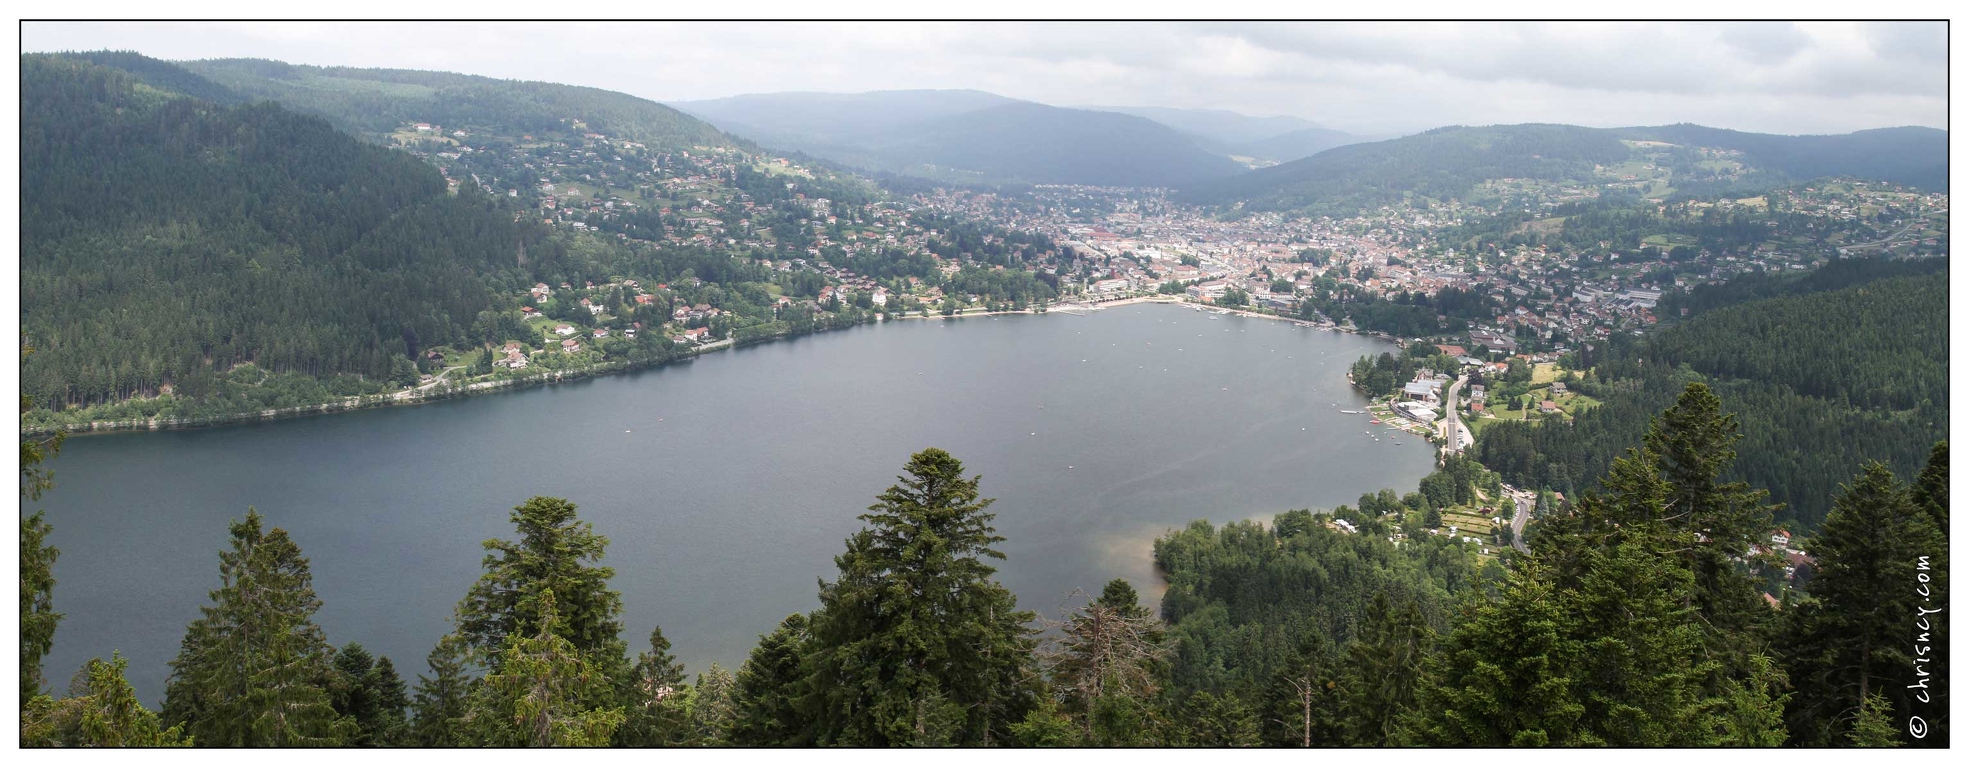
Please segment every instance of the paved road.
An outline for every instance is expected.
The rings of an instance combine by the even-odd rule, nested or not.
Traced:
[[[1512,500],[1515,510],[1510,525],[1513,535],[1512,540],[1514,548],[1522,552],[1529,552],[1528,546],[1523,543],[1523,532],[1525,525],[1529,522],[1535,502],[1529,493],[1520,492],[1507,486],[1504,490]]]
[[[1455,455],[1474,442],[1467,427],[1463,424],[1459,414],[1457,396],[1462,386],[1467,382],[1468,375],[1460,376],[1447,389],[1444,402],[1445,410],[1443,431],[1444,443],[1442,451],[1444,455]]]

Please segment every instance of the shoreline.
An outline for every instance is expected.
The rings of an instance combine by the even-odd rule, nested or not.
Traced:
[[[1316,323],[1302,319],[1196,303],[1185,298],[1154,296],[1137,296],[1105,301],[1054,303],[1039,309],[1007,310],[956,314],[898,315],[838,328],[830,328],[795,336],[775,336],[743,344],[729,338],[699,347],[677,357],[656,361],[618,361],[536,375],[450,386],[439,381],[393,392],[353,397],[315,404],[233,413],[201,418],[173,417],[82,421],[49,427],[21,428],[21,438],[42,437],[62,432],[69,437],[208,428],[391,407],[411,406],[656,368],[693,361],[703,354],[811,336],[862,325],[876,325],[893,320],[951,320],[1012,315],[1082,314],[1112,308],[1144,304],[1166,304],[1184,306],[1203,311],[1288,322],[1308,328],[1369,336],[1397,343],[1398,339],[1385,334]]]

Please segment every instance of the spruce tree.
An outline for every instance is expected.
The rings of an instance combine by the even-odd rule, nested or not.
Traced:
[[[1573,618],[1535,564],[1512,572],[1501,600],[1476,606],[1469,617],[1450,630],[1441,653],[1431,658],[1435,668],[1418,707],[1422,722],[1414,727],[1416,741],[1437,746],[1577,746],[1576,732],[1585,710],[1574,694],[1572,677],[1581,661],[1581,643],[1575,636]]]
[[[1741,482],[1722,482],[1720,478],[1734,463],[1741,432],[1736,415],[1723,413],[1720,399],[1703,383],[1693,383],[1652,424],[1642,443],[1655,457],[1670,492],[1659,518],[1669,529],[1686,534],[1682,546],[1697,587],[1692,603],[1711,631],[1712,649],[1732,638],[1747,637],[1763,626],[1771,614],[1764,606],[1751,575],[1739,562],[1752,545],[1761,543],[1772,527],[1773,506],[1763,502],[1768,493]]]
[[[1946,538],[1948,534],[1948,441],[1940,441],[1933,446],[1926,464],[1914,481],[1912,488],[1915,503],[1929,515],[1936,531]]]
[[[1786,663],[1797,691],[1787,715],[1795,742],[1810,746],[1829,746],[1850,730],[1871,696],[1883,696],[1893,711],[1912,713],[1917,708],[1913,657],[1907,629],[1924,608],[1933,608],[1915,590],[1922,576],[1937,572],[1921,570],[1925,558],[1931,569],[1947,545],[1926,514],[1884,465],[1871,462],[1835,501],[1823,527],[1810,543],[1817,562],[1816,576],[1804,586],[1810,597],[1789,612],[1790,634]]]
[[[515,508],[510,517],[519,535],[518,541],[485,540],[484,572],[457,608],[457,630],[468,646],[496,669],[503,659],[513,633],[529,634],[539,627],[541,617],[533,612],[547,590],[555,593],[561,627],[556,634],[614,674],[627,671],[626,646],[620,638],[622,603],[620,594],[607,586],[614,569],[600,565],[609,540],[593,532],[592,524],[577,519],[577,506],[559,498],[535,497]]]
[[[464,726],[478,746],[501,747],[606,746],[624,718],[621,708],[610,708],[614,695],[610,680],[570,640],[560,634],[566,622],[559,617],[553,589],[543,589],[520,607],[537,622],[532,634],[509,634],[499,662],[474,692]]]
[[[1900,738],[1892,719],[1892,707],[1884,697],[1878,694],[1870,694],[1863,701],[1851,729],[1846,736],[1852,746],[1865,748],[1894,747],[1901,745]]]
[[[69,697],[59,700],[43,695],[35,697],[23,710],[21,720],[21,746],[26,747],[169,747],[192,746],[192,739],[183,735],[181,727],[164,728],[157,714],[140,704],[125,676],[127,661],[117,652],[108,663],[94,658],[86,665]]]
[[[420,675],[414,693],[411,737],[416,745],[426,747],[465,746],[467,737],[464,728],[464,720],[469,710],[470,694],[476,683],[470,673],[469,651],[463,639],[455,634],[446,634],[427,657],[430,676]]]
[[[735,715],[734,691],[736,682],[732,673],[714,662],[707,671],[699,675],[695,685],[690,689],[687,709],[693,745],[714,746],[727,744]]]
[[[1338,661],[1323,631],[1303,631],[1302,639],[1275,674],[1267,692],[1268,707],[1265,728],[1267,743],[1274,746],[1325,747],[1345,745],[1339,726],[1339,698]]]
[[[621,746],[655,747],[684,745],[691,740],[686,702],[689,694],[683,667],[670,652],[671,644],[656,627],[650,635],[650,650],[641,653],[631,671],[629,683],[623,695],[626,705],[626,721],[616,734],[616,745]]]
[[[956,722],[948,741],[962,745],[996,745],[1033,704],[1031,613],[1018,610],[1013,595],[994,580],[985,559],[1004,559],[992,546],[1003,540],[990,524],[989,499],[980,498],[977,477],[965,478],[960,461],[933,447],[912,456],[898,485],[891,486],[861,519],[868,525],[848,540],[846,553],[835,558],[840,577],[821,586],[821,607],[812,620],[813,648],[804,661],[808,674],[802,717],[813,725],[816,743],[885,746],[936,741],[943,723]]]
[[[312,588],[308,562],[282,528],[263,530],[259,513],[250,508],[246,519],[231,524],[232,547],[220,555],[221,588],[210,593],[212,604],[201,608],[202,616],[189,627],[167,684],[165,718],[173,724],[188,723],[187,731],[203,746],[331,746],[345,743],[354,735],[355,723],[338,716],[322,683],[330,677],[330,647],[311,617],[321,605]]]
[[[1191,695],[1185,704],[1183,721],[1187,729],[1186,745],[1208,747],[1252,747],[1261,745],[1259,717],[1233,693],[1226,693],[1221,696],[1199,691]]]
[[[51,650],[56,628],[63,615],[53,610],[52,593],[55,583],[52,570],[60,551],[45,542],[52,529],[40,511],[21,518],[19,555],[20,651],[19,683],[22,706],[42,691],[42,659]],[[20,493],[25,500],[34,501],[53,486],[53,473],[41,465],[58,452],[65,437],[65,431],[44,439],[24,439],[20,444]],[[33,399],[24,392],[21,396],[21,414],[32,409]],[[23,364],[33,348],[22,345]]]
[[[41,692],[45,684],[42,675],[42,660],[51,649],[55,632],[62,615],[53,610],[52,591],[55,584],[52,568],[59,555],[58,549],[45,542],[52,529],[39,511],[20,520],[20,578],[19,591],[20,613],[20,696],[23,705]]]
[[[1398,742],[1400,718],[1414,706],[1426,659],[1434,644],[1433,633],[1413,598],[1392,599],[1386,591],[1376,593],[1364,617],[1358,637],[1348,646],[1340,685],[1344,726],[1351,746],[1387,746]]]
[[[801,669],[803,648],[808,639],[808,620],[804,614],[791,614],[774,631],[764,636],[736,673],[734,691],[734,720],[731,732],[731,743],[746,746],[794,746],[802,744],[805,733],[796,705],[803,680]]]
[[[410,746],[408,715],[409,700],[404,682],[389,656],[380,656],[369,676],[367,685],[375,699],[378,717],[371,730],[375,743],[380,746]]]

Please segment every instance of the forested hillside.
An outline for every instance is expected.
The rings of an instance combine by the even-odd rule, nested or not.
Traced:
[[[985,92],[960,90],[909,90],[851,94],[795,93],[759,94],[678,104],[681,108],[706,117],[733,132],[769,146],[797,150],[866,171],[965,184],[1047,183],[1171,187],[1230,177],[1242,169],[1236,162],[1198,146],[1198,138],[1145,117],[1117,112],[1064,108],[1010,99]]]
[[[1752,164],[1772,170],[1793,181],[1832,176],[1853,176],[1882,180],[1930,191],[1947,191],[1947,131],[1915,126],[1861,130],[1849,134],[1788,136],[1752,133],[1687,124],[1625,129],[1615,131],[1625,137],[1694,146],[1713,147],[1743,152]]]
[[[277,101],[291,109],[321,115],[349,131],[365,134],[387,134],[414,123],[430,123],[452,128],[479,129],[512,136],[569,130],[568,117],[582,121],[589,131],[668,148],[732,145],[731,139],[709,125],[662,104],[621,93],[580,86],[492,78],[434,71],[307,66],[259,59],[220,59],[183,62],[181,66],[250,98]]]
[[[900,170],[934,174],[939,172],[976,174],[980,180],[1120,186],[1178,187],[1233,175],[1240,167],[1227,158],[1206,152],[1181,133],[1145,118],[1115,113],[1065,109],[1038,104],[1013,103],[889,130],[871,141],[872,149],[889,162],[901,164]]]
[[[125,72],[70,59],[22,56],[22,321],[29,342],[40,349],[23,368],[23,389],[51,408],[157,394],[167,383],[182,397],[214,395],[216,375],[244,363],[323,380],[339,394],[358,394],[375,381],[416,380],[411,358],[423,346],[454,338],[493,300],[493,277],[512,265],[525,233],[507,212],[482,196],[449,197],[436,170],[409,157],[357,141],[321,120],[266,103],[227,107],[160,91]]]
[[[1316,214],[1346,215],[1410,195],[1440,199],[1458,197],[1485,179],[1512,178],[1557,180],[1592,176],[1594,165],[1624,160],[1630,152],[1618,139],[1602,131],[1563,125],[1523,125],[1480,127],[1445,127],[1394,140],[1337,147],[1307,158],[1250,172],[1224,182],[1200,186],[1184,195],[1193,202],[1229,205],[1240,201],[1253,210],[1305,209]]]
[[[1593,371],[1574,387],[1603,404],[1578,415],[1572,426],[1501,423],[1485,428],[1476,450],[1481,461],[1513,482],[1571,492],[1583,489],[1626,447],[1637,442],[1649,419],[1690,381],[1707,380],[1740,420],[1745,436],[1734,477],[1771,490],[1773,499],[1787,506],[1778,516],[1812,530],[1822,522],[1847,468],[1865,460],[1880,460],[1896,472],[1909,472],[1925,458],[1927,446],[1946,435],[1948,411],[1948,297],[1946,264],[1862,261],[1830,267],[1830,275],[1777,281],[1753,275],[1715,289],[1732,295],[1773,297],[1700,313],[1636,341],[1620,336],[1582,356]],[[1695,292],[1694,304],[1706,303],[1704,290]]]
[[[1531,124],[1477,127],[1450,126],[1392,140],[1342,146],[1311,156],[1185,191],[1189,202],[1260,210],[1302,210],[1310,214],[1344,216],[1413,196],[1441,200],[1474,199],[1482,182],[1502,179],[1544,185],[1552,195],[1577,199],[1614,191],[1648,194],[1746,193],[1824,176],[1850,176],[1894,182],[1928,190],[1946,190],[1946,131],[1917,127],[1884,129],[1829,136],[1788,136],[1746,133],[1688,125],[1615,129]]]

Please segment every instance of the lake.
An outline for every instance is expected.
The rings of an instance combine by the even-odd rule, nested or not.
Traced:
[[[123,651],[141,699],[156,703],[184,630],[214,587],[228,521],[254,507],[303,547],[324,606],[316,617],[334,644],[356,641],[393,661],[412,685],[455,605],[479,573],[482,540],[513,535],[509,510],[534,494],[567,497],[611,542],[606,560],[626,603],[625,638],[634,654],[659,623],[693,674],[716,662],[733,668],[782,617],[816,607],[816,579],[833,578],[833,557],[912,452],[931,446],[947,449],[980,475],[1008,555],[997,575],[1031,609],[1054,616],[1067,593],[1125,576],[1151,598],[1159,593],[1150,553],[1155,536],[1196,519],[1267,518],[1288,508],[1331,508],[1383,487],[1408,491],[1433,468],[1433,447],[1416,437],[1371,439],[1359,396],[1344,378],[1353,359],[1394,349],[1384,341],[1269,320],[1215,315],[1169,305],[1131,305],[1090,313],[892,322],[712,354],[685,364],[522,391],[427,404],[208,429],[76,437],[51,464],[58,486],[42,498],[60,551],[54,606],[65,615],[44,670],[59,690],[87,658]]]

